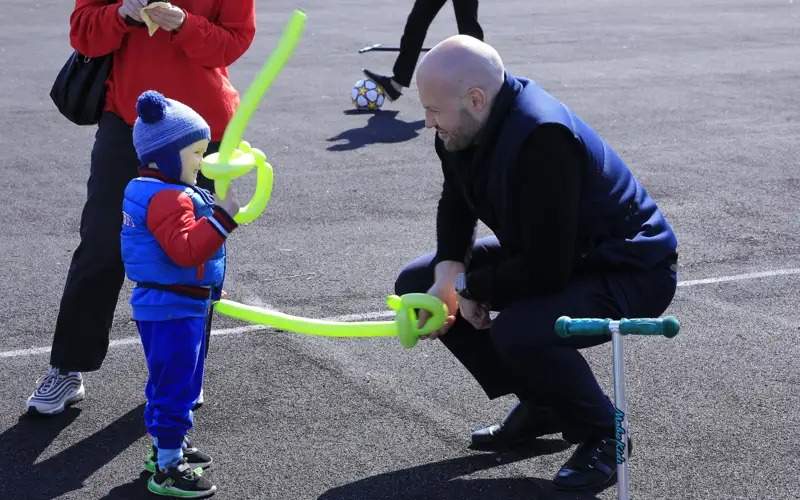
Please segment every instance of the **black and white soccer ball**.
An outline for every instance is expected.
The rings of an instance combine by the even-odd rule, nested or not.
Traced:
[[[351,92],[351,98],[356,110],[375,111],[381,108],[385,100],[385,92],[383,88],[374,81],[370,79],[360,79],[355,83]]]

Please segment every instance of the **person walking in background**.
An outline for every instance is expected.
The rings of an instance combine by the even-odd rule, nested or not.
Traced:
[[[209,154],[217,150],[224,130],[238,105],[239,95],[229,80],[227,67],[238,59],[249,47],[255,35],[254,0],[181,0],[165,6],[153,6],[146,11],[151,21],[159,27],[151,37],[140,15],[148,0],[77,0],[70,19],[70,41],[73,48],[90,58],[113,54],[112,68],[106,83],[105,108],[99,122],[92,153],[86,200],[80,222],[80,243],[73,255],[62,297],[52,345],[49,370],[39,380],[27,403],[28,412],[50,415],[61,413],[66,406],[84,398],[85,391],[81,373],[99,369],[107,352],[111,325],[124,277],[119,238],[123,192],[129,181],[137,176],[139,164],[132,140],[132,126],[136,118],[136,100],[144,90],[154,89],[191,107],[210,124]],[[200,187],[212,187],[206,179],[198,180]]]
[[[409,87],[427,32],[436,15],[447,1],[445,0],[416,0],[407,19],[401,39],[399,54],[394,64],[392,76],[385,76],[366,69],[362,69],[365,75],[383,87],[387,96],[393,101],[399,98],[402,94],[402,89]],[[478,21],[478,0],[452,0],[459,34],[468,35],[483,41],[483,31]]]

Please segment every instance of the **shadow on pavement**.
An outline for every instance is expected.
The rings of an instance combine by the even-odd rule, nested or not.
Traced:
[[[22,415],[17,424],[0,434],[0,469],[2,476],[0,483],[0,499],[27,498],[33,499],[54,498],[82,488],[85,480],[133,444],[145,434],[142,415],[144,403],[131,410],[103,429],[49,458],[36,464],[37,459],[59,435],[67,427],[80,415],[81,409],[69,407],[61,415],[50,417]]]
[[[518,477],[483,479],[467,479],[461,478],[476,472],[542,455],[556,453],[566,449],[571,445],[561,440],[546,440],[538,439],[532,449],[505,453],[475,454],[386,473],[364,479],[329,490],[320,496],[317,500],[355,500],[359,499],[382,500],[436,499],[441,500],[493,499],[514,500],[592,500],[597,497],[589,493],[562,492],[555,490],[550,480]]]
[[[397,143],[411,140],[419,135],[418,131],[424,127],[424,119],[412,122],[407,122],[397,119],[398,110],[388,111],[366,112],[355,110],[348,110],[343,113],[348,115],[357,114],[367,114],[371,115],[363,127],[349,129],[326,140],[330,142],[344,141],[346,142],[331,145],[326,150],[333,151],[351,151],[371,144],[382,143]]]
[[[130,482],[119,486],[113,489],[105,496],[100,500],[136,500],[144,498],[159,498],[159,496],[150,493],[147,489],[147,483],[151,475],[148,471],[142,470],[139,476]]]

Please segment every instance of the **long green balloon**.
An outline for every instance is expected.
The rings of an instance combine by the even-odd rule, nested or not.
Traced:
[[[220,162],[224,163],[228,161],[239,144],[252,115],[256,110],[262,97],[291,56],[302,35],[307,17],[303,11],[295,10],[282,35],[276,48],[265,63],[241,100],[238,108],[225,130],[220,147]]]
[[[335,337],[375,337],[398,336],[402,346],[409,348],[414,347],[421,335],[425,335],[441,328],[447,316],[447,308],[438,298],[431,295],[419,293],[412,293],[401,296],[391,295],[387,298],[387,305],[397,313],[394,321],[363,322],[340,322],[298,317],[271,310],[242,304],[224,299],[214,303],[216,313],[257,324],[267,325],[277,329],[302,334]],[[424,309],[432,315],[422,327],[418,327],[418,318],[416,310]]]
[[[256,189],[251,200],[233,216],[238,224],[246,224],[258,218],[267,206],[272,191],[272,168],[263,153],[242,140],[245,129],[264,95],[291,56],[301,37],[305,26],[306,14],[296,9],[287,24],[276,48],[271,54],[245,93],[235,113],[224,132],[219,152],[204,158],[201,170],[207,178],[214,180],[216,195],[221,199],[226,199],[228,187],[233,179],[245,175],[255,167],[257,171],[257,180]]]

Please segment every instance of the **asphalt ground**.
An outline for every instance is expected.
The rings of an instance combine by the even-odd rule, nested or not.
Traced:
[[[626,338],[626,368],[631,428],[637,446],[630,464],[634,499],[800,499],[798,297],[800,137],[800,5],[790,0],[540,1],[482,2],[480,16],[488,41],[498,48],[510,72],[534,78],[597,129],[623,156],[666,213],[680,240],[680,287],[669,312],[682,320],[682,334],[674,339]],[[395,340],[331,340],[264,331],[245,331],[240,323],[218,318],[208,366],[205,407],[196,414],[195,442],[214,457],[218,499],[516,499],[595,498],[555,493],[549,480],[571,451],[556,435],[539,441],[532,450],[495,455],[466,450],[470,429],[500,420],[512,400],[488,401],[466,371],[435,341],[404,351]],[[266,151],[275,168],[275,190],[265,217],[232,236],[227,291],[236,300],[310,317],[375,318],[403,263],[434,246],[434,213],[441,177],[414,87],[377,115],[350,113],[349,90],[363,66],[387,72],[394,60],[391,53],[356,54],[358,48],[375,43],[396,44],[412,2],[312,1],[301,4],[278,0],[258,3],[258,34],[249,52],[232,67],[232,81],[243,90],[267,57],[292,9],[302,6],[309,16],[306,36],[249,127],[245,137]],[[0,198],[5,202],[0,252],[0,326],[0,499],[147,498],[141,466],[148,444],[141,419],[146,371],[123,290],[112,333],[114,342],[102,370],[85,375],[87,398],[55,419],[21,418],[26,398],[45,369],[59,298],[77,236],[94,128],[70,125],[48,100],[49,86],[68,54],[67,19],[73,3],[4,0],[0,15],[0,150],[4,153]],[[605,387],[611,390],[609,345],[584,351]],[[429,32],[429,45],[456,31],[452,8],[446,5]],[[765,276],[707,282],[694,281],[764,272]],[[616,498],[612,487],[596,497]]]

